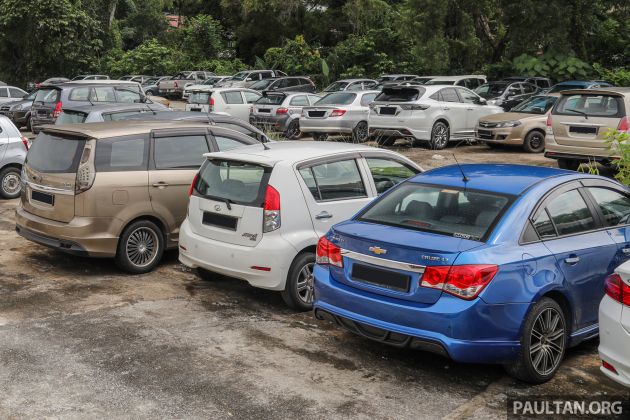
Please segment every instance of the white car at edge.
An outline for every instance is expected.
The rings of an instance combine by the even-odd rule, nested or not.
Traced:
[[[613,274],[606,279],[605,288],[606,293],[600,304],[599,311],[599,331],[600,341],[599,352],[602,363],[601,371],[609,378],[630,388],[630,261],[618,266]]]
[[[353,144],[327,142],[287,141],[246,147],[233,151],[206,154],[206,159],[192,185],[187,217],[180,228],[179,245],[179,260],[186,266],[197,269],[202,278],[211,280],[213,272],[244,280],[253,286],[282,292],[284,301],[294,309],[307,310],[312,307],[312,272],[317,242],[335,223],[348,219],[377,196],[401,181],[422,171],[418,165],[401,155],[391,151]]]

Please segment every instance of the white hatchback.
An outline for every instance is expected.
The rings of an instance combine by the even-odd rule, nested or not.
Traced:
[[[249,117],[252,104],[262,96],[260,92],[254,90],[242,88],[217,88],[205,87],[205,88],[191,90],[188,99],[185,110],[190,111],[224,113],[243,120],[249,123]]]
[[[600,304],[599,313],[599,329],[600,341],[599,352],[602,363],[601,371],[611,379],[630,388],[630,261],[618,266],[613,274],[606,279],[605,289],[606,294]]]
[[[241,148],[234,151],[206,154],[207,158],[193,182],[187,217],[180,228],[179,243],[179,260],[188,267],[197,268],[202,278],[210,279],[213,272],[245,280],[253,286],[282,292],[284,301],[293,309],[306,310],[311,309],[313,296],[312,277],[317,241],[336,223],[348,219],[377,196],[398,183],[422,171],[415,163],[395,152],[355,144],[288,141]]]

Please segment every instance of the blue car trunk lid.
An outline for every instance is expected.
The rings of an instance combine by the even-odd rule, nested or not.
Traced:
[[[426,304],[433,304],[441,297],[442,291],[419,286],[425,266],[452,265],[460,253],[484,245],[479,242],[444,235],[364,222],[350,221],[336,226],[329,236],[330,240],[341,248],[344,262],[344,268],[331,267],[332,276],[337,281],[354,288],[390,297]]]

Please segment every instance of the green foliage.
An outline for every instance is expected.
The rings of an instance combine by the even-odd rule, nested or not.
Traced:
[[[290,74],[303,75],[316,74],[320,72],[321,62],[319,50],[311,48],[306,42],[303,36],[299,35],[292,40],[287,40],[282,47],[276,48],[270,48],[265,52],[264,59],[265,63],[271,67],[281,69]]]
[[[630,144],[628,141],[630,137],[628,133],[610,129],[605,134],[605,136],[607,143],[611,149],[614,156],[619,158],[614,161],[617,171],[615,177],[618,181],[627,186],[630,186]]]
[[[573,55],[569,55],[557,53],[546,53],[539,56],[532,56],[525,54],[516,57],[513,61],[514,68],[519,75],[532,76],[545,76],[550,77],[556,80],[579,79],[587,78],[591,74],[592,70],[591,66]]]
[[[612,70],[605,68],[596,62],[593,66],[593,68],[597,74],[597,79],[605,80],[611,83],[616,86],[630,86],[630,69],[624,68]]]

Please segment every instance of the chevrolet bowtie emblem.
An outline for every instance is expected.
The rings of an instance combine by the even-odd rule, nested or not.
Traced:
[[[370,251],[378,255],[384,254],[388,253],[386,249],[383,249],[377,246],[372,246],[374,247],[369,247],[369,251]]]

